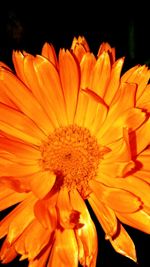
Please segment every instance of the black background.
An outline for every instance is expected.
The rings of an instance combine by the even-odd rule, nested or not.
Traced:
[[[54,2],[50,1],[48,2],[42,1],[31,6],[31,2],[22,2],[16,3],[12,1],[14,3],[7,3],[0,8],[0,61],[3,61],[12,67],[11,55],[13,49],[20,49],[35,54],[41,52],[41,48],[45,41],[52,42],[58,53],[60,47],[69,48],[74,36],[84,35],[88,42],[92,51],[97,54],[100,43],[107,40],[112,46],[116,47],[117,57],[125,56],[126,58],[123,70],[124,71],[136,64],[145,64],[150,65],[150,41],[149,36],[150,22],[148,10],[148,6],[143,2],[132,2],[132,4],[127,2],[121,2],[117,4],[108,1],[86,2]],[[97,264],[98,267],[112,267],[116,266],[125,267],[136,267],[137,264],[126,258],[116,253],[108,242],[104,240],[104,234],[91,210],[93,220],[97,228],[99,240],[99,248]],[[148,235],[129,227],[126,227],[135,244],[137,249],[138,261],[138,267],[146,267],[150,266],[149,253],[150,240]],[[14,262],[5,266],[18,266],[27,267],[27,262],[25,261],[18,263],[18,258]]]

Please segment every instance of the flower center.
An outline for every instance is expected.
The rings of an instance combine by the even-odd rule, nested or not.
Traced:
[[[63,127],[56,129],[53,133],[49,135],[48,140],[42,144],[41,148],[42,156],[42,165],[44,170],[48,170],[56,174],[57,178],[57,184],[60,186],[65,186],[70,190],[76,188],[85,199],[89,191],[88,184],[89,180],[94,179],[96,175],[100,159],[101,159],[104,153],[108,152],[106,146],[105,148],[98,145],[96,138],[91,135],[89,130],[75,125],[71,125],[67,127]]]

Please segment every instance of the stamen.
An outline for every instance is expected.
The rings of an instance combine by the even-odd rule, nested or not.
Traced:
[[[49,136],[47,141],[43,143],[41,147],[42,159],[41,163],[44,170],[48,170],[55,173],[57,177],[57,184],[61,187],[67,187],[69,191],[75,188],[79,191],[83,198],[85,198],[89,192],[88,184],[89,180],[94,179],[96,176],[98,167],[101,159],[104,154],[108,152],[107,147],[101,147],[97,142],[96,138],[91,135],[89,130],[85,128],[75,125],[71,125],[67,127],[62,127],[57,129],[51,134]]]

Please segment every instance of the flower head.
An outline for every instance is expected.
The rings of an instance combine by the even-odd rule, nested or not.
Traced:
[[[136,254],[134,244],[121,222],[150,234],[150,163],[150,117],[150,88],[148,84],[150,72],[146,66],[135,66],[120,77],[124,58],[115,59],[115,49],[110,47],[109,43],[104,43],[100,46],[97,57],[92,54],[84,37],[74,38],[70,51],[68,50],[60,49],[58,60],[53,46],[45,42],[41,55],[33,56],[25,52],[13,51],[13,59],[15,73],[2,62],[0,66],[0,195],[0,211],[15,205],[17,206],[0,222],[0,238],[6,237],[0,252],[1,263],[7,263],[11,261],[20,253],[22,260],[27,258],[29,262],[29,267],[54,267],[59,266],[77,267],[79,262],[84,267],[95,267],[98,249],[96,230],[85,202],[88,201],[97,217],[108,239],[116,251],[136,261]]]

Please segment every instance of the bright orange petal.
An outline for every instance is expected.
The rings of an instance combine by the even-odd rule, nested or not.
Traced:
[[[12,211],[0,222],[0,238],[4,237],[9,231],[8,238],[8,240],[10,243],[21,234],[27,225],[33,220],[34,216],[33,211],[33,207],[36,200],[34,196],[31,194],[29,195],[27,199],[23,201]],[[26,220],[23,219],[26,218]],[[11,223],[11,227],[10,225]]]
[[[150,215],[148,214],[143,210],[138,210],[140,211],[137,211],[133,213],[124,213],[126,214],[122,213],[116,212],[116,216],[118,217],[120,221],[130,226],[138,229],[146,233],[150,234]]]
[[[83,36],[79,36],[78,39],[75,37],[74,37],[71,47],[71,51],[74,53],[78,60],[80,62],[85,54],[90,51],[88,44],[86,41],[86,40]]]
[[[31,120],[26,116],[22,113],[6,106],[7,105],[0,104],[0,130],[4,131],[5,133],[24,141],[36,145],[40,145],[42,139],[45,139],[45,135],[41,132],[39,128],[34,124],[32,120]]]
[[[58,266],[65,267],[77,267],[78,265],[78,248],[76,239],[74,231],[71,229],[65,229],[63,230],[57,230],[56,233],[55,241],[52,249],[50,259],[47,265],[47,267],[54,267]]]
[[[82,89],[86,89],[91,87],[91,81],[92,73],[96,60],[93,54],[89,53],[88,53],[83,56],[80,66],[81,72],[81,79],[80,88],[78,99],[77,108],[74,122],[81,126],[85,125],[84,124],[85,117],[87,113],[88,104],[89,98],[85,93],[83,93]]]
[[[138,84],[138,88],[136,98],[137,99],[141,96],[150,78],[150,71],[147,66],[143,65],[144,66],[136,66],[131,69],[128,71],[123,75],[121,80],[124,82],[134,83]]]
[[[136,211],[139,209],[140,209],[142,203],[141,202],[136,196],[131,193],[130,193],[127,191],[115,188],[105,186],[97,181],[91,180],[89,184],[91,189],[92,189],[97,198],[101,198],[102,203],[109,206],[112,209],[116,211],[123,212],[131,212],[131,213]]]
[[[110,241],[115,250],[119,253],[131,259],[136,262],[137,262],[136,253],[134,244],[132,240],[126,231],[123,227],[124,226],[120,225],[120,230],[118,234],[114,239],[110,239]]]
[[[37,221],[39,220],[35,220],[30,224],[29,229],[30,227],[28,234],[26,234],[25,239],[25,250],[29,260],[34,259],[43,249],[49,242],[51,235],[52,234],[48,231],[50,230],[45,230],[42,225]]]
[[[88,210],[84,201],[76,189],[72,191],[70,191],[70,198],[72,206],[74,209],[80,212],[80,220],[81,226],[80,228],[76,230],[76,234],[78,242],[79,250],[79,259],[81,264],[86,266],[95,267],[96,265],[96,261],[98,248],[97,235],[95,227]]]
[[[80,212],[73,210],[70,202],[69,195],[67,188],[62,188],[59,193],[58,196],[57,202],[57,206],[59,214],[59,222],[63,228],[72,228],[76,227],[79,223]]]
[[[53,128],[49,120],[40,105],[29,91],[27,88],[16,76],[9,72],[5,70],[0,70],[0,84],[1,82],[5,87],[6,92],[9,97],[19,108],[22,112],[28,116],[36,123],[38,127],[42,129],[46,134],[50,133],[50,132]]]
[[[35,203],[34,208],[34,213],[36,217],[43,227],[46,229],[48,228],[49,230],[49,232],[53,232],[55,229],[57,225],[57,217],[56,208],[50,204],[46,200],[42,199],[44,200],[39,200]]]
[[[42,49],[41,55],[46,58],[57,68],[58,68],[58,65],[56,53],[54,48],[53,45],[46,42],[43,46]]]
[[[124,62],[124,58],[122,58],[118,60],[113,64],[111,71],[110,78],[107,88],[107,89],[105,93],[104,98],[106,102],[108,105],[112,103],[111,102],[115,96],[115,94],[116,94],[120,84],[120,76],[122,68]]]
[[[133,108],[126,111],[119,116],[114,120],[113,120],[111,124],[109,121],[110,127],[108,131],[108,125],[107,118],[104,126],[103,124],[103,131],[101,132],[100,130],[97,136],[101,142],[101,144],[106,145],[113,142],[114,141],[120,139],[123,135],[123,128],[126,128],[130,130],[130,131],[134,131],[136,129],[144,122],[146,118],[146,114],[139,109],[137,109]],[[103,134],[101,133],[103,132]],[[108,115],[109,117],[109,114]]]
[[[117,179],[112,177],[108,176],[106,176],[102,175],[98,177],[98,181],[110,187],[123,189],[132,193],[141,199],[142,203],[148,207],[150,206],[150,186],[144,181],[136,177],[132,176],[128,176],[124,178],[121,178]]]
[[[26,193],[21,193],[15,192],[12,190],[8,188],[7,190],[6,187],[2,185],[1,187],[0,185],[0,189],[2,193],[0,197],[1,201],[0,202],[0,211],[1,211],[9,207],[11,207],[11,206],[20,202],[27,198],[28,194]]]
[[[3,264],[5,264],[9,263],[17,257],[17,253],[13,245],[10,245],[10,244],[6,238],[5,241],[4,241],[0,251],[0,260],[1,260]]]
[[[101,97],[103,97],[105,94],[106,90],[110,77],[110,73],[111,69],[110,64],[110,60],[107,52],[103,52],[98,59],[93,70],[92,77],[91,86],[90,90],[91,89]]]
[[[60,51],[59,56],[59,60],[60,76],[64,94],[65,98],[66,105],[67,109],[68,123],[73,123],[76,110],[77,106],[78,95],[79,91],[79,68],[75,60],[69,51],[61,50]]]
[[[40,171],[40,172],[33,174],[29,177],[29,182],[32,190],[36,197],[41,198],[45,197],[50,191],[52,188],[54,184],[56,179],[56,175],[53,174],[48,171]]]
[[[12,140],[9,139],[2,136],[1,138],[0,136],[0,149],[3,150],[4,150],[12,154],[16,154],[14,155],[18,158],[29,159],[31,160],[36,159],[40,159],[41,157],[41,153],[37,147],[35,146],[23,143]]]
[[[98,58],[104,51],[109,53],[110,58],[112,65],[115,61],[115,48],[113,48],[108,44],[110,43],[104,42],[100,45],[98,52]]]
[[[116,234],[118,226],[118,224],[116,216],[113,210],[105,205],[106,204],[102,203],[100,199],[96,197],[93,193],[91,193],[88,199],[89,202],[92,208],[100,223],[104,230],[106,235],[105,237],[106,239],[110,237],[110,236],[114,236]]]

